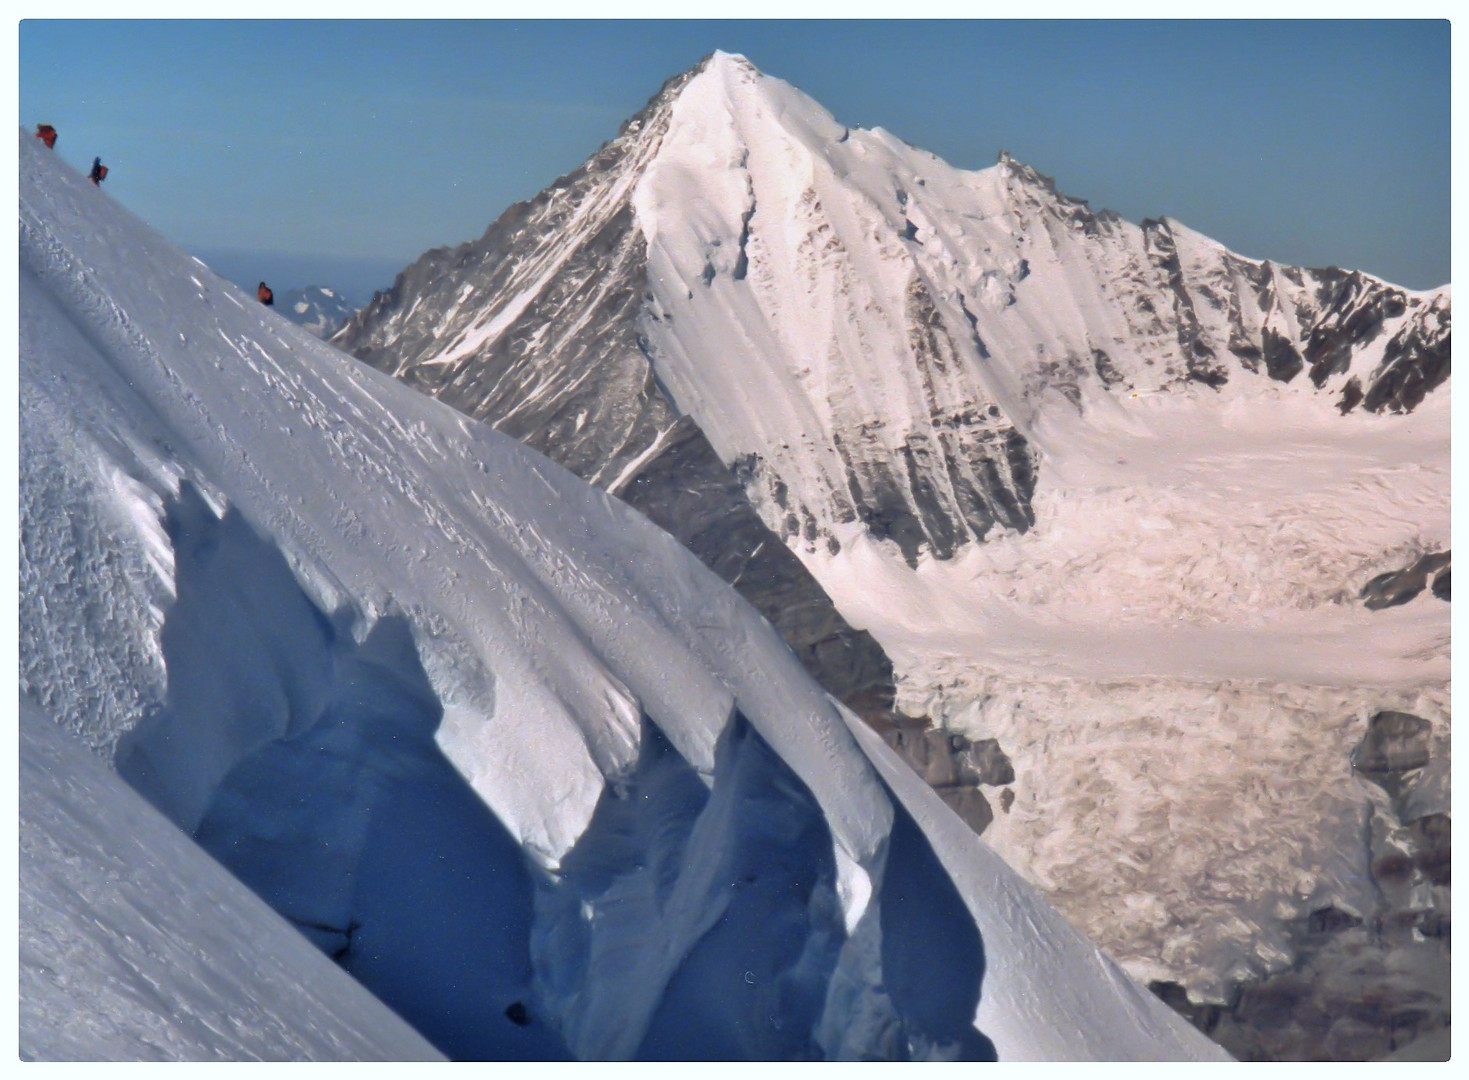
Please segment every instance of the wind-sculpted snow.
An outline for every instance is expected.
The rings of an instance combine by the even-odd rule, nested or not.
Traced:
[[[116,757],[119,774],[195,836],[199,844],[444,1052],[457,1059],[565,1058],[566,1049],[534,1004],[528,941],[533,914],[531,873],[516,842],[433,742],[443,711],[418,659],[411,630],[403,616],[382,616],[359,644],[322,614],[300,589],[283,557],[232,509],[219,519],[187,481],[167,509],[167,530],[175,552],[177,596],[160,636],[170,682],[167,706],[124,735]],[[506,1016],[516,1006],[525,1011],[520,1023]]]
[[[322,344],[188,259],[23,135],[21,149],[22,588],[21,663],[27,686],[63,727],[117,751],[121,772],[301,930],[442,1047],[460,1056],[846,1056],[1213,1057],[1216,1050],[1158,1002],[1112,975],[1100,954],[980,848],[953,848],[951,829],[968,832],[928,791],[900,788],[853,731],[856,719],[814,684],[775,632],[721,581],[635,512],[516,443]],[[144,1028],[165,1011],[190,1024],[201,1006],[147,999],[127,1023]],[[227,1038],[172,1046],[160,1054],[226,1056],[240,1051]],[[42,950],[34,963],[86,980],[88,967]],[[1009,1022],[996,1002],[1024,1003],[1025,1022]],[[39,655],[56,646],[82,651],[77,659]]]
[[[823,1056],[814,1033],[846,935],[829,830],[811,793],[739,714],[734,714],[718,746],[712,791],[655,728],[645,730],[643,758],[632,773],[610,785],[588,830],[566,861],[548,908],[564,912],[538,952],[549,983],[560,984],[579,1056],[594,1058],[713,1059],[791,1059]]]

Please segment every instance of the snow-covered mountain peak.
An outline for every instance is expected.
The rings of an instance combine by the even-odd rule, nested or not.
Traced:
[[[741,120],[764,114],[782,118],[789,112],[789,120],[804,120],[827,132],[839,134],[843,130],[823,107],[787,82],[764,73],[742,55],[716,51],[699,67],[679,96],[679,110],[722,109]]]
[[[339,291],[323,285],[308,285],[298,289],[283,290],[276,308],[282,315],[317,337],[325,339],[333,335],[358,308]]]
[[[763,74],[743,54],[717,49],[711,52],[695,69],[702,71],[710,70],[743,73],[759,77]]]
[[[974,541],[1032,527],[1034,478],[1046,459],[1064,453],[1062,426],[1148,426],[1138,395],[1164,393],[1184,401],[1222,390],[1270,398],[1277,383],[1343,411],[1408,411],[1448,375],[1448,293],[1409,294],[1363,274],[1299,269],[1243,258],[1167,217],[1135,225],[1060,192],[1049,177],[1005,154],[988,170],[962,171],[884,131],[847,128],[807,95],[732,55],[717,53],[666,85],[589,163],[455,253],[432,253],[342,334],[342,345],[479,415],[510,423],[528,438],[546,422],[574,440],[566,460],[581,474],[623,490],[679,414],[689,416],[726,466],[738,469],[765,524],[809,553],[841,549],[863,534],[915,565],[920,555],[946,560]],[[637,387],[640,432],[619,421],[611,459],[583,470],[577,462],[601,407],[580,404],[590,373],[555,356],[604,354],[599,375]],[[525,369],[541,421],[530,425],[520,376],[506,383],[507,365]]]

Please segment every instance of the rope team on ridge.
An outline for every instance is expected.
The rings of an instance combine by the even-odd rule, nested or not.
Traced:
[[[54,150],[59,134],[53,125],[37,123],[35,137],[41,140],[48,149]],[[95,157],[88,178],[95,186],[100,186],[101,181],[106,178],[109,168],[101,163],[100,157]]]
[[[35,133],[35,137],[41,140],[48,149],[54,150],[59,134],[52,124],[37,123]],[[88,179],[96,186],[100,188],[100,184],[108,175],[108,167],[101,162],[100,157],[94,157]],[[264,305],[273,307],[273,294],[264,281],[261,281],[257,290],[257,299]]]

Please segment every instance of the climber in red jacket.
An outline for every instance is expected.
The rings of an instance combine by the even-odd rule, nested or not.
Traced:
[[[53,149],[57,140],[58,134],[56,130],[52,125],[46,124],[37,124],[35,133],[36,137],[42,140],[48,149]]]

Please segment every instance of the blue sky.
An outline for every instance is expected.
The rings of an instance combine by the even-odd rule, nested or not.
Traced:
[[[1169,215],[1251,257],[1360,268],[1417,289],[1450,280],[1450,35],[1447,21],[1365,22],[116,22],[27,20],[20,24],[20,123],[52,122],[61,133],[56,151],[81,168],[97,153],[111,166],[107,191],[182,246],[238,280],[268,279],[283,288],[321,280],[363,295],[430,247],[476,238],[511,202],[529,197],[586,158],[669,78],[716,48],[737,52],[816,98],[845,124],[883,127],[961,167],[988,167],[1001,147],[1056,179],[1061,190],[1132,219]]]

